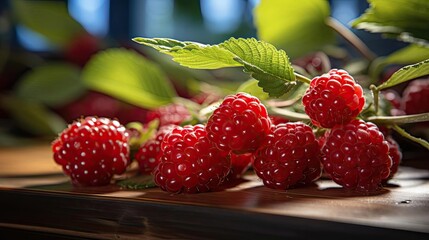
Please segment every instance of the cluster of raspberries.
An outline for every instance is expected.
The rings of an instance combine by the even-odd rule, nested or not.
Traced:
[[[227,96],[209,118],[206,125],[201,124],[181,126],[173,125],[166,121],[162,124],[155,137],[142,145],[134,156],[143,174],[152,173],[156,184],[163,190],[173,193],[193,193],[213,191],[229,180],[239,178],[251,166],[267,188],[286,189],[311,183],[320,178],[323,169],[337,183],[346,188],[366,192],[374,191],[380,188],[382,183],[393,176],[401,157],[399,149],[393,139],[387,140],[374,124],[356,119],[364,106],[365,101],[362,89],[346,71],[333,69],[328,73],[313,79],[303,98],[303,104],[306,112],[315,127],[328,129],[324,135],[317,138],[310,126],[302,122],[275,123],[269,115],[265,106],[256,97],[242,93]],[[113,175],[123,173],[130,162],[129,158],[128,133],[118,122],[102,118],[85,118],[70,125],[53,144],[54,160],[63,166],[64,171],[76,185],[99,185],[108,183]]]

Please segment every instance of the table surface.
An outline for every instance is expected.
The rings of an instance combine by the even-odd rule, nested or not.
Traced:
[[[26,147],[0,149],[0,230],[8,233],[25,232],[54,234],[57,238],[68,236],[79,238],[112,239],[163,239],[167,238],[182,239],[225,239],[243,237],[270,239],[289,237],[293,239],[307,239],[316,236],[321,237],[355,239],[365,237],[388,237],[392,239],[429,239],[429,169],[402,166],[396,176],[385,189],[374,195],[364,196],[344,190],[330,180],[320,180],[311,186],[283,191],[269,189],[263,186],[261,181],[251,172],[228,188],[216,192],[196,194],[169,194],[157,188],[139,189],[124,189],[115,184],[103,187],[76,188],[72,186],[52,159],[50,147],[46,144]],[[422,161],[429,161],[429,156],[423,156]]]

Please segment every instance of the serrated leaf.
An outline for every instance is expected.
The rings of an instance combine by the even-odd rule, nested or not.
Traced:
[[[259,81],[259,86],[263,88],[270,96],[278,97],[289,91],[294,84],[296,79],[288,57],[283,50],[278,50],[271,44],[253,39],[238,39],[232,38],[218,45],[205,45],[197,43],[184,42],[168,39],[160,39],[134,38],[133,40],[137,42],[154,48],[163,53],[173,56],[173,60],[185,66],[198,69],[231,67],[242,66],[246,72],[250,73],[253,77]]]
[[[359,18],[352,22],[352,27],[378,33],[382,33],[387,37],[393,37],[406,42],[415,43],[429,47],[429,1],[425,0],[393,0],[389,1],[381,0],[369,0],[370,6]]]
[[[238,56],[235,60],[243,64],[244,70],[252,75],[252,77],[259,81],[258,85],[263,88],[265,92],[269,92],[270,96],[279,97],[291,89],[295,83],[295,76],[287,55],[283,50],[278,50],[272,45],[268,43],[259,41],[255,39],[236,39],[232,38],[220,44],[221,47],[226,49]]]
[[[80,78],[80,70],[76,67],[70,64],[64,63],[52,63],[50,64],[42,65],[41,67],[35,68],[20,79],[16,89],[16,95],[21,98],[39,102],[47,105],[53,107],[61,106],[70,102],[78,98],[84,93],[86,89]]]
[[[412,65],[410,65],[406,66],[400,69],[393,74],[387,81],[380,85],[376,88],[378,91],[395,86],[396,85],[400,84],[413,79],[427,75],[429,75],[429,59],[426,60]]]
[[[165,54],[173,56],[173,60],[186,67],[198,69],[215,69],[227,67],[241,66],[234,59],[235,55],[227,50],[223,49],[216,45],[206,45],[198,43],[185,41],[181,42],[177,40],[165,38],[153,38],[153,39],[137,37],[133,39],[135,42],[149,46]]]
[[[335,38],[334,31],[324,23],[330,14],[329,2],[325,0],[302,0],[298,1],[290,0],[261,0],[260,4],[254,9],[254,22],[257,29],[258,38],[271,43],[277,47],[285,50],[292,59],[296,58],[313,51],[320,50],[326,45],[334,43]]]
[[[394,52],[388,56],[379,58],[371,64],[370,69],[370,73],[373,79],[377,79],[378,77],[385,67],[392,64],[397,64],[401,65],[417,63],[418,62],[426,60],[424,59],[429,59],[429,48],[428,48],[414,44],[413,44]]]
[[[102,92],[132,104],[149,109],[158,107],[172,102],[173,98],[176,94],[170,82],[160,68],[132,50],[120,49],[110,49],[97,54],[88,62],[83,70],[82,77],[86,85],[91,89]]]
[[[66,128],[67,125],[61,117],[52,112],[42,104],[25,100],[10,96],[3,96],[0,98],[0,102],[4,109],[8,111],[12,117],[21,128],[29,133],[39,136],[54,136]]]
[[[64,46],[67,44],[78,34],[85,31],[81,25],[68,14],[66,3],[59,1],[40,1],[18,0],[12,0],[11,3],[14,16],[19,23],[32,30],[43,35],[45,37],[52,42],[60,46]]]

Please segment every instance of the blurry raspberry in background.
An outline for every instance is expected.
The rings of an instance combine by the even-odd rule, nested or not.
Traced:
[[[81,35],[77,35],[65,49],[65,59],[79,66],[83,67],[87,63],[91,56],[98,52],[101,48],[101,40],[94,36],[87,33]]]

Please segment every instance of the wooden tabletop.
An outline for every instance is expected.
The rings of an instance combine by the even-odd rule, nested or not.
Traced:
[[[429,239],[429,170],[425,169],[402,166],[397,175],[382,192],[370,196],[363,196],[344,190],[330,180],[321,180],[312,186],[284,191],[273,190],[265,187],[251,171],[241,180],[222,190],[216,192],[196,194],[169,194],[157,188],[140,189],[136,190],[124,189],[115,184],[103,187],[76,188],[72,186],[52,159],[50,146],[44,145],[0,149],[0,239],[4,239],[1,234],[11,234],[15,236],[53,236],[57,239],[78,239],[83,238],[106,239],[230,239],[234,238],[269,239],[307,239],[317,237],[326,237],[332,239],[388,238],[393,239]],[[429,161],[429,157],[421,160]]]

